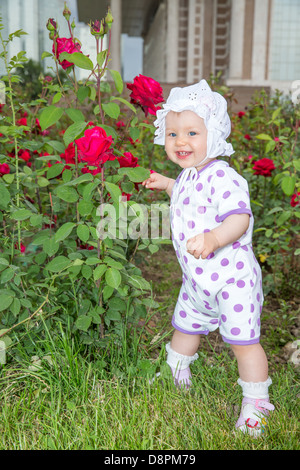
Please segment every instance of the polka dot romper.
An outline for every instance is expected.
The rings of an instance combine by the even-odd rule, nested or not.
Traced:
[[[261,271],[252,249],[253,216],[251,210],[247,181],[224,161],[216,160],[210,162],[198,172],[195,168],[188,168],[182,171],[174,185],[171,200],[170,214],[173,245],[183,273],[182,285],[172,320],[174,328],[187,334],[206,334],[218,328],[225,342],[242,345],[258,343],[260,334],[260,317],[263,300]],[[193,236],[211,230],[221,224],[228,215],[244,213],[251,215],[248,229],[236,242],[221,248],[212,253],[205,259],[197,259],[186,251],[186,242]]]

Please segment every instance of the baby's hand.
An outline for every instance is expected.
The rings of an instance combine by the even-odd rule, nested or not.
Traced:
[[[148,179],[142,182],[142,185],[146,187],[148,189],[153,189],[164,190],[168,192],[168,191],[172,185],[173,188],[173,180],[158,173],[154,172],[153,171]]]
[[[195,237],[190,238],[187,242],[187,251],[197,259],[201,258],[206,259],[208,255],[214,251],[219,248],[219,243],[216,237],[212,231],[196,235]]]

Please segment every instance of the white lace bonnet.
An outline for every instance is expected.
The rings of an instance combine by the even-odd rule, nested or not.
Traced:
[[[205,79],[196,84],[182,88],[178,87],[172,89],[168,98],[162,109],[157,111],[157,118],[154,124],[156,128],[155,134],[154,143],[160,145],[165,145],[165,120],[166,116],[169,111],[180,112],[187,110],[195,112],[199,117],[203,118],[208,131],[207,138],[207,154],[206,159],[211,159],[220,156],[231,156],[234,152],[232,145],[226,141],[231,131],[231,122],[227,110],[227,102],[221,94],[212,91]]]

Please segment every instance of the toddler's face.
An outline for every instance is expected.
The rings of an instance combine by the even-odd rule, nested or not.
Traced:
[[[205,159],[207,152],[207,130],[203,119],[192,111],[185,111],[177,113],[172,111],[169,111],[166,117],[165,149],[169,159],[180,166],[183,169],[195,166],[197,169],[201,169],[201,162]]]

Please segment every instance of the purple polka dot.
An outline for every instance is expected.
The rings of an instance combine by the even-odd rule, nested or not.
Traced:
[[[230,196],[231,192],[230,194],[230,191],[226,191],[223,195],[223,198],[226,199]]]
[[[213,281],[217,281],[219,277],[218,273],[213,273],[211,276],[211,280]]]
[[[251,303],[250,309],[251,307],[251,312],[253,313],[255,309],[254,304]]]
[[[184,205],[188,205],[190,202],[190,201],[189,197],[188,197],[184,199],[183,203]]]
[[[223,258],[221,261],[221,265],[223,266],[227,266],[229,264],[229,260],[227,258]]]
[[[176,215],[180,217],[181,216],[181,212],[180,209],[176,209]]]
[[[231,334],[235,336],[238,336],[241,332],[242,331],[238,328],[232,328],[231,330]]]
[[[226,300],[230,297],[229,296],[228,292],[224,291],[223,290],[222,295],[223,299]]]
[[[199,206],[197,210],[200,214],[204,214],[206,211],[206,207],[204,206]]]
[[[216,215],[215,220],[217,223],[220,223],[220,219],[219,215]]]
[[[192,324],[192,328],[197,329],[198,329],[202,326],[200,324],[194,323]]]
[[[232,245],[233,249],[236,249],[240,247],[240,242],[234,242]]]
[[[215,188],[213,186],[211,189],[211,194],[212,196],[215,192]]]
[[[258,302],[259,302],[260,298],[260,294],[258,292],[256,297]]]
[[[223,170],[218,170],[216,173],[218,177],[223,177],[225,174]]]
[[[244,263],[240,261],[240,263],[239,261],[236,265],[236,268],[240,270],[241,269],[243,269],[244,265]]]
[[[234,311],[237,312],[241,312],[243,310],[243,306],[240,304],[236,304],[234,307]]]
[[[240,208],[245,208],[247,206],[245,202],[241,201],[239,201],[238,204]]]
[[[203,273],[203,269],[199,267],[197,267],[195,271],[197,275],[199,275]]]
[[[204,295],[210,296],[210,292],[208,290],[204,290],[202,291],[206,294]]]
[[[182,298],[183,296],[183,300],[187,301],[188,299],[188,295],[185,293],[183,293]]]
[[[253,287],[254,285],[254,283],[251,279],[250,281],[250,286]]]
[[[223,314],[222,313],[221,318],[221,319],[224,324],[227,320],[227,317]]]
[[[184,233],[180,233],[179,236],[179,238],[182,242],[185,238]]]
[[[210,229],[205,229],[204,228],[203,233],[207,233],[210,232]]]
[[[207,180],[209,182],[210,182],[213,176],[214,175],[210,175]]]
[[[241,247],[244,251],[248,252],[248,247],[245,245]]]
[[[195,227],[195,223],[192,219],[191,221],[188,221],[188,226],[191,230],[192,229]]]
[[[204,188],[203,187],[202,183],[198,183],[196,186],[196,190],[199,191],[200,191]]]
[[[237,280],[237,285],[239,288],[243,288],[245,286],[245,282],[243,280],[239,280],[238,282]]]
[[[212,253],[211,253],[207,256],[207,260],[208,260],[214,257],[215,255],[213,251]]]
[[[255,330],[253,329],[251,329],[250,336],[252,339],[255,335]]]
[[[187,315],[185,311],[181,310],[179,313],[180,317],[185,318],[186,318]]]
[[[227,280],[226,283],[226,284],[230,284],[235,282],[235,279],[233,278],[231,278]]]
[[[183,259],[186,264],[188,263],[188,259],[185,255],[183,258]]]
[[[218,323],[218,319],[212,319],[212,321],[211,319],[209,323],[212,324],[217,324]]]
[[[233,183],[237,186],[239,186],[239,182],[237,180],[233,180]]]
[[[185,191],[185,187],[183,186],[180,191],[180,194],[184,192]]]
[[[257,272],[255,268],[253,268],[253,271],[256,276],[257,276]]]

